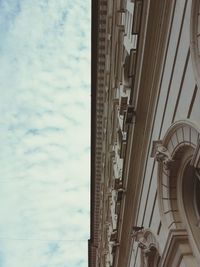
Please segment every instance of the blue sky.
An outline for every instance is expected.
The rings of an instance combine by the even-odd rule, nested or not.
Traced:
[[[90,139],[90,0],[0,0],[0,145],[0,267],[87,267],[87,241],[89,234],[89,173]]]

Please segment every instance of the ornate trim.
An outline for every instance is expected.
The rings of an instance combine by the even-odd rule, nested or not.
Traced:
[[[182,179],[185,166],[189,163],[196,168],[199,168],[200,156],[200,128],[194,123],[188,120],[181,120],[171,125],[167,132],[162,140],[155,141],[153,144],[152,155],[158,162],[158,200],[162,224],[168,234],[168,239],[169,247],[165,249],[169,255],[163,256],[169,259],[163,261],[162,266],[177,266],[177,256],[179,260],[184,257],[185,249],[192,251],[191,250],[186,229],[190,232],[187,221],[185,219],[183,203],[183,190]],[[178,251],[177,255],[172,256],[173,252],[170,247],[174,247]],[[193,257],[192,262],[194,262],[192,266],[197,266],[195,258],[188,252],[189,257]],[[166,161],[170,159],[170,166],[166,167]],[[194,249],[192,242],[190,242],[193,249]],[[186,256],[185,263],[188,260]],[[182,237],[180,233],[184,234]]]
[[[163,139],[163,140],[154,141],[153,143],[152,156],[159,162],[158,169],[158,199],[162,223],[168,229],[178,228],[182,228],[182,222],[178,212],[177,195],[177,173],[180,167],[180,160],[184,153],[189,149],[191,150],[190,154],[192,154],[193,158],[192,162],[196,167],[200,157],[199,146],[200,148],[199,141],[200,129],[197,125],[192,122],[188,120],[181,120],[171,125]]]
[[[198,266],[194,257],[191,249],[188,242],[188,236],[186,230],[177,229],[175,230],[170,230],[163,254],[161,259],[161,263],[160,266],[165,267],[175,267],[180,266],[180,263],[182,259],[187,265],[185,266],[189,266],[196,267]]]

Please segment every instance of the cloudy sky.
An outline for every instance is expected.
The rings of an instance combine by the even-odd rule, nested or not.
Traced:
[[[0,0],[0,129],[0,267],[87,267],[87,241],[89,234],[89,168],[90,124],[90,0]]]

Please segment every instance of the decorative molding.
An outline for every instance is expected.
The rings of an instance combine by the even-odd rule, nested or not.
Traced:
[[[93,0],[92,3],[92,19],[97,21],[93,21],[92,30],[92,97],[93,95],[92,102],[92,124],[93,122],[92,134],[94,134],[94,138],[92,150],[92,178],[91,199],[92,199],[91,206],[91,239],[89,243],[89,267],[96,266],[99,243],[100,241],[99,230],[101,227],[100,221],[101,219],[101,214],[100,210],[102,206],[101,186],[103,159],[102,155],[103,145],[103,138],[104,134],[102,128],[103,124],[104,100],[104,96],[105,86],[104,77],[105,73],[104,72],[106,61],[106,36],[105,32],[107,20],[107,1],[103,0]]]
[[[184,181],[186,167],[189,164],[196,168],[199,168],[200,154],[200,143],[199,139],[200,131],[199,127],[194,123],[189,120],[181,120],[171,125],[167,131],[162,141],[160,140],[154,142],[152,152],[152,156],[156,157],[156,153],[159,152],[159,161],[164,162],[170,155],[170,159],[173,164],[166,170],[164,164],[158,164],[158,200],[162,224],[166,233],[168,233],[168,241],[164,250],[166,254],[162,260],[161,266],[166,267],[170,266],[173,267],[179,266],[181,259],[186,266],[198,266],[195,259],[192,254],[192,249],[196,256],[197,255],[193,240],[190,223],[188,218],[186,218],[184,200],[186,196],[184,186]],[[188,237],[187,232],[191,235]],[[191,261],[191,265],[187,264]],[[163,152],[163,147],[166,149]]]
[[[160,266],[165,267],[175,267],[179,266],[182,261],[186,264],[183,266],[197,267],[199,266],[196,261],[192,253],[188,240],[188,236],[186,230],[180,229],[179,229],[170,230],[164,250],[163,249],[164,252],[161,259],[161,263]]]
[[[192,164],[198,164],[200,155],[199,150],[199,136],[200,130],[198,126],[189,120],[181,120],[171,125],[167,132],[162,141],[158,140],[153,142],[152,154],[159,162],[163,162],[165,164],[158,164],[158,201],[161,217],[162,223],[166,231],[168,231],[171,229],[182,228],[183,226],[178,207],[177,194],[177,186],[178,172],[180,172],[180,161],[183,156],[187,154],[191,157],[191,153],[193,155],[193,159]],[[165,166],[170,167],[171,168],[165,168]]]

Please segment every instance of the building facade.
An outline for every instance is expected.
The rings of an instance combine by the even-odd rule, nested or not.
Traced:
[[[89,267],[195,267],[200,266],[200,109],[200,0],[92,0],[92,80],[91,159],[91,236],[89,242]]]

